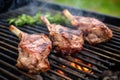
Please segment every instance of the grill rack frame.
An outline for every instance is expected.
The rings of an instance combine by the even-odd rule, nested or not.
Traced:
[[[39,3],[37,6],[41,7],[39,6],[46,3],[47,7],[46,6],[42,6],[43,9],[43,7],[46,9],[50,8],[51,11],[60,12],[64,9],[67,9],[74,12],[73,14],[79,11],[80,12],[82,11],[83,15],[84,14],[83,16],[93,16],[94,14],[95,18],[97,14],[98,15],[105,18],[103,22],[108,24],[113,31],[113,34],[115,34],[112,39],[113,39],[111,43],[109,42],[101,44],[99,45],[103,46],[107,46],[107,48],[109,51],[112,47],[112,53],[107,51],[108,50],[103,51],[104,49],[99,48],[99,46],[97,46],[97,50],[107,53],[107,55],[103,54],[101,54],[101,52],[94,51],[94,49],[96,46],[87,45],[87,47],[85,44],[85,48],[82,49],[88,52],[81,52],[80,53],[82,54],[78,54],[71,56],[80,59],[84,61],[92,64],[93,65],[100,67],[101,71],[90,67],[85,64],[76,62],[75,63],[88,68],[91,70],[95,71],[99,73],[100,73],[104,72],[102,70],[108,70],[109,68],[107,65],[111,66],[116,64],[113,62],[115,62],[119,63],[120,61],[119,59],[120,55],[116,52],[119,52],[116,50],[119,49],[119,45],[116,44],[120,44],[119,42],[120,40],[119,31],[120,33],[120,28],[115,26],[115,25],[119,25],[118,23],[120,20],[119,18],[112,17],[110,16],[102,15],[97,13],[85,11],[86,10],[80,10],[78,9],[56,4],[43,2],[39,1]],[[9,31],[7,26],[9,26],[7,22],[6,23],[6,19],[10,17],[14,17],[25,12],[22,10],[24,10],[28,8],[28,6],[27,6],[20,8],[13,11],[8,12],[4,14],[1,14],[0,17],[1,18],[0,21],[0,46],[1,44],[0,49],[2,52],[0,51],[0,57],[4,57],[0,60],[0,64],[4,65],[9,67],[14,69],[13,70],[29,78],[30,79],[35,79],[36,77],[32,75],[30,75],[16,68],[13,64],[15,64],[17,56],[17,44],[19,40]],[[72,70],[75,70],[75,73],[71,73],[68,71],[61,68],[60,66],[56,65],[50,61],[52,67],[57,68],[66,72],[69,74],[76,76],[78,80],[80,79],[85,80],[89,80],[86,76],[90,76],[93,78],[90,80],[94,79],[98,79],[98,76],[94,75],[90,75],[89,73],[85,73],[76,69],[75,69],[68,65],[66,66]],[[38,33],[43,32],[47,34],[48,34],[47,31],[48,31],[45,27],[44,25],[39,25],[35,24],[34,27],[30,27],[29,25],[25,25],[24,27],[20,27],[18,28],[26,32],[31,33]],[[58,80],[50,76],[49,73],[51,73],[57,75],[57,76],[66,80],[72,80],[71,78],[64,75],[63,75],[56,73],[56,71],[50,69],[48,72],[42,73],[40,75],[47,77],[46,80],[48,79],[54,80]],[[74,62],[72,59],[69,59],[61,56],[59,61],[58,58],[59,56],[55,57],[57,56],[53,53],[55,52],[50,52],[54,54],[49,55],[49,58],[57,61],[58,62],[62,62],[61,59],[64,61],[65,60],[69,61]],[[0,67],[0,71],[6,74],[10,77],[10,76],[15,79],[21,80],[21,78],[13,73],[9,73],[10,71],[5,70],[3,66],[2,67],[1,69]],[[97,64],[94,62],[92,62],[81,57],[81,55],[84,55],[96,60],[98,60],[106,65]],[[102,58],[92,56],[87,54],[88,53],[94,53],[92,54],[98,55],[104,58],[106,59],[100,59]],[[1,74],[0,79],[4,79],[7,80],[6,77],[7,76],[2,75]],[[12,63],[7,60],[4,59],[6,58],[13,61],[15,63]],[[16,41],[12,41],[9,39],[8,38],[14,39]],[[11,55],[5,53],[9,52]],[[28,14],[30,13],[26,12],[24,13]],[[112,20],[114,21],[110,22],[112,18]],[[14,13],[15,13],[15,15],[11,14]],[[115,56],[115,58],[113,57],[110,56]],[[87,48],[90,47],[91,49]],[[91,50],[92,48],[93,50],[93,51]],[[97,18],[99,19],[98,16]],[[38,27],[41,26],[43,27]],[[115,49],[116,47],[117,49]],[[88,14],[89,12],[89,15]],[[27,29],[24,29],[25,28]],[[109,47],[111,48],[108,48]],[[14,56],[11,56],[12,55]],[[84,74],[81,74],[82,73]]]

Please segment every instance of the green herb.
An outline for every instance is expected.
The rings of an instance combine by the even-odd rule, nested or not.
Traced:
[[[15,18],[12,18],[8,19],[9,24],[15,24],[17,26],[21,26],[25,24],[33,25],[33,24],[37,22],[42,22],[40,21],[40,17],[41,15],[39,11],[35,16],[32,16],[25,14],[20,15]]]
[[[17,26],[24,26],[22,25],[27,24],[32,25],[36,23],[38,24],[42,24],[42,20],[41,22],[40,17],[41,15],[39,11],[38,14],[37,12],[35,16],[32,16],[25,14],[20,15],[15,18],[12,18],[8,19],[9,24],[15,24]],[[61,14],[57,14],[53,15],[50,13],[48,13],[44,15],[46,16],[44,17],[48,18],[48,19],[50,22],[51,23],[64,24],[68,24],[68,20],[63,16]]]
[[[56,14],[54,15],[46,18],[48,18],[48,19],[51,23],[64,24],[68,24],[68,21],[65,17],[60,14]]]

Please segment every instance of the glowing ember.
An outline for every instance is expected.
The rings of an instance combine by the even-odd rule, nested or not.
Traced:
[[[59,70],[56,71],[59,73],[65,75],[65,73],[63,71]],[[66,68],[66,66],[62,65],[62,68]]]
[[[94,72],[93,72],[89,69],[85,67],[79,65],[73,62],[72,62],[69,64],[73,67],[85,72],[92,74],[94,74]],[[74,60],[75,62],[84,63],[85,64],[83,61],[75,58]],[[85,65],[88,65],[86,66],[92,67],[92,64],[89,63]]]
[[[78,65],[77,64],[77,68],[80,70],[82,70],[82,67]]]
[[[77,62],[83,63],[83,61],[75,58],[74,61]]]
[[[76,67],[75,63],[71,62],[70,65],[74,67]]]
[[[64,72],[60,70],[57,70],[57,72],[64,75]]]
[[[94,72],[90,72],[90,74],[94,74]]]
[[[92,74],[94,74],[94,72],[86,67],[81,66],[73,62],[72,62],[69,64],[73,67],[85,72]],[[88,63],[85,63],[81,60],[75,58],[74,61],[77,62],[85,64],[90,67],[92,67],[92,64]],[[63,71],[59,70],[57,70],[57,72],[63,75],[65,75],[65,73]],[[66,68],[66,66],[64,65],[61,66],[62,68]]]
[[[66,66],[62,65],[62,68],[66,68]]]
[[[89,72],[89,69],[85,67],[83,67],[83,68],[85,72]]]

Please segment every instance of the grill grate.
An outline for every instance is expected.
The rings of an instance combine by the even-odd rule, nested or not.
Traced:
[[[120,42],[120,28],[116,26],[110,25],[113,23],[107,23],[107,24],[112,30],[114,35],[112,39],[110,41],[96,45],[93,45],[95,46],[85,44],[83,50],[77,54],[75,54],[71,56],[62,56],[54,53],[54,51],[53,50],[49,56],[49,59],[51,67],[52,68],[48,71],[43,73],[41,73],[38,75],[32,75],[28,74],[23,71],[18,69],[15,67],[16,61],[18,54],[17,48],[18,44],[19,41],[17,37],[11,33],[8,29],[9,24],[7,23],[7,19],[11,17],[14,17],[18,15],[23,13],[30,14],[31,8],[28,6],[26,6],[10,12],[0,15],[0,73],[0,79],[3,80],[13,79],[16,80],[24,80],[35,79],[42,80],[40,79],[49,80],[94,80],[96,79],[97,80],[99,75],[105,70],[109,70],[111,66],[115,66],[115,65],[120,63],[120,51],[119,53],[120,46],[119,48]],[[59,12],[65,8],[67,8],[75,11],[81,12],[81,10],[79,10],[67,7],[61,6],[55,4],[47,3],[45,3],[49,5],[43,7],[41,4],[43,4],[43,2],[39,2],[39,3],[40,4],[35,6],[36,11],[46,12],[57,13],[61,13]],[[25,32],[30,33],[43,33],[48,34],[48,32],[47,28],[43,25],[38,25],[36,24],[32,26],[28,25],[24,25],[23,27],[17,27],[20,29]],[[70,65],[72,63],[76,64],[76,67]],[[77,67],[82,67],[82,70],[78,69]],[[88,72],[85,72],[84,69],[87,68]],[[76,63],[75,59],[82,61],[82,62],[77,61]],[[93,66],[88,66],[88,64],[90,64]],[[58,70],[62,72],[63,73],[59,73]],[[112,19],[116,19],[117,21],[117,17]],[[84,10],[83,13],[85,13]],[[89,13],[91,12],[86,12]],[[107,15],[106,18],[108,17]],[[64,66],[66,67],[61,67]]]

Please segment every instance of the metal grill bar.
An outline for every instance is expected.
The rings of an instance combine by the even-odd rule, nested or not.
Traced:
[[[114,44],[120,45],[120,43],[116,41],[111,40],[110,42]]]
[[[120,35],[120,33],[113,31],[114,34],[119,35]]]
[[[60,74],[52,70],[50,70],[48,71],[59,76],[63,78],[68,80],[72,80],[72,79],[66,76]]]
[[[57,80],[56,78],[56,77],[61,79],[70,80],[74,79],[74,78],[78,80],[91,80],[98,79],[98,78],[97,74],[101,74],[104,70],[108,70],[111,65],[113,65],[112,66],[116,64],[116,62],[120,62],[119,58],[120,58],[119,52],[120,46],[119,48],[120,42],[120,28],[112,25],[107,24],[112,30],[114,35],[113,37],[110,41],[94,46],[90,46],[92,45],[85,44],[83,50],[81,51],[77,54],[72,55],[71,57],[65,56],[61,56],[57,54],[56,54],[52,51],[49,57],[51,68],[49,71],[39,74],[44,78],[45,76],[45,80]],[[17,10],[9,12],[5,14],[0,15],[0,46],[1,44],[0,49],[1,50],[0,55],[1,59],[0,60],[0,67],[1,65],[0,71],[13,79],[20,79],[22,78],[17,75],[23,75],[31,79],[35,79],[37,78],[24,72],[16,68],[14,65],[16,63],[17,55],[18,51],[17,50],[19,39],[12,34],[8,29],[9,24],[7,23],[7,19],[11,17],[15,17],[20,14],[24,13],[28,14],[33,15],[31,14],[30,13],[30,8],[27,6]],[[44,33],[48,35],[48,31],[45,25],[38,25],[36,24],[32,26],[26,25],[23,26],[18,28],[28,33]],[[49,4],[47,8],[44,9],[43,7],[41,8],[37,6],[35,7],[38,11],[40,10],[44,13],[50,11],[50,12],[54,14],[56,13],[60,13],[59,11],[63,10],[64,7],[61,8],[61,7],[57,5],[53,5],[57,7],[53,7]],[[70,64],[71,62],[76,64],[77,65],[84,67],[94,72],[94,74],[90,74],[89,72],[85,72],[76,68],[72,67]],[[17,72],[14,73],[9,70],[7,72],[3,66],[7,67]],[[74,61],[75,58],[83,61],[84,63],[77,62]],[[6,76],[4,75],[0,75],[0,78],[3,79],[7,80]],[[56,71],[59,70],[60,70],[64,72],[66,74],[61,74]],[[89,63],[93,65],[91,67],[86,65],[85,63]],[[62,65],[65,65],[66,67],[67,68],[63,68]],[[75,11],[79,11],[80,10],[76,10],[72,9]],[[107,17],[108,19],[110,18],[108,17]],[[59,10],[57,9],[60,8]],[[112,62],[114,61],[115,63]],[[14,74],[17,73],[19,74]],[[86,13],[85,11],[84,13]],[[115,24],[114,22],[113,24]],[[53,76],[57,76],[55,77]],[[49,7],[49,10],[48,9]]]
[[[120,55],[115,53],[111,53],[110,51],[105,50],[101,48],[96,47],[88,45],[90,48],[98,50],[104,52],[113,56],[119,57],[120,59]]]
[[[15,64],[16,60],[8,56],[3,53],[0,52],[0,57],[4,59],[5,60],[9,61],[10,59],[10,62],[14,63],[12,62],[14,62]]]
[[[1,46],[0,45],[0,49],[3,49],[1,50],[6,51],[10,53],[6,55],[8,55],[14,57],[14,58],[17,57],[17,54],[14,52],[8,49]],[[12,56],[13,55],[15,56]]]
[[[80,74],[76,72],[70,71],[66,69],[65,69],[53,64],[50,65],[56,68],[65,72],[72,75],[73,76],[77,77],[83,80],[88,80],[84,78],[83,75]]]
[[[94,75],[91,75],[91,74],[79,70],[77,68],[74,68],[68,64],[70,64],[70,62],[68,62],[67,60],[63,59],[60,57],[57,56],[56,58],[54,55],[50,55],[50,59],[52,59],[76,71],[90,76],[96,78],[98,77]],[[63,62],[65,62],[63,63]],[[66,63],[64,64],[64,63]]]
[[[8,40],[5,36],[1,36],[0,38],[1,40],[5,40],[5,42],[15,44],[17,44],[18,43],[13,41],[9,39]],[[13,46],[12,46],[12,47],[16,48]],[[3,43],[2,41],[1,43]],[[14,45],[16,46],[18,45]],[[4,42],[4,44],[5,44],[5,43]]]
[[[95,63],[89,60],[84,59],[84,58],[77,54],[75,54],[74,57],[84,61],[92,64],[96,66],[104,69],[108,69],[108,67]]]
[[[103,49],[98,48],[93,46],[87,45],[92,49],[94,49],[100,51],[104,53],[109,54],[111,55],[119,58],[120,56],[119,54],[115,54],[110,52]],[[102,54],[105,56],[106,56],[106,58],[119,62],[120,62],[120,60],[117,59],[112,57],[107,57],[106,55]]]
[[[7,63],[2,60],[0,60],[0,64],[1,64],[10,68],[14,70],[19,73],[21,73],[21,74],[26,76],[32,79],[33,79],[35,78],[31,76],[22,71],[19,70],[15,67]],[[9,73],[5,73],[9,75],[11,74],[11,73],[7,71]],[[15,73],[14,75],[16,76]],[[2,70],[4,70],[3,68]],[[18,77],[18,79],[19,79],[19,78]]]
[[[92,55],[82,51],[82,52],[79,54],[84,55],[96,60],[106,64],[113,65],[115,64],[112,63],[99,58],[92,56]],[[87,50],[86,49],[86,51],[87,51]]]
[[[86,50],[95,54],[106,58],[112,60],[119,62],[120,62],[120,61],[116,59],[102,54],[98,52],[98,53],[86,48],[83,49]]]
[[[115,49],[105,45],[98,45],[97,47],[103,48],[108,50],[112,52],[119,53],[119,50]],[[117,55],[118,55],[118,54],[117,53]]]
[[[105,45],[112,47],[116,49],[120,49],[120,47],[117,45],[109,43],[105,43]]]
[[[112,40],[119,42],[120,40],[118,36],[118,38],[113,36]]]
[[[16,80],[23,80],[21,79],[15,75],[11,73],[4,69],[0,68],[0,72],[5,74],[11,77]]]
[[[114,34],[113,37],[116,37],[119,41],[120,36],[116,34]]]
[[[73,57],[64,57],[65,59],[71,62],[73,62],[79,65],[87,68],[94,71],[95,72],[102,73],[102,71],[95,69],[84,64],[79,62],[75,62]]]
[[[47,76],[47,80],[50,80],[48,79],[53,80],[57,80],[52,77],[47,74],[49,73],[44,72],[46,73],[41,74],[42,76],[46,78]]]
[[[18,50],[17,49],[15,46],[9,45],[7,43],[0,41],[0,44],[6,45],[14,49],[14,50]],[[15,42],[10,40],[3,37],[0,37],[0,38],[5,40],[8,41],[14,42],[14,44],[18,44]]]
[[[0,75],[0,80],[8,80],[8,79]]]

